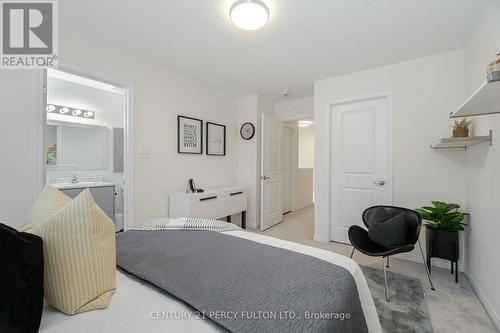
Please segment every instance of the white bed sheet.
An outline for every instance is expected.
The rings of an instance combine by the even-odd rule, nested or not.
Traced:
[[[170,319],[156,319],[160,317],[172,314],[192,314],[193,310],[183,303],[151,285],[117,271],[117,289],[107,309],[91,311],[73,316],[68,316],[45,304],[40,330],[41,333],[112,333],[153,332],[220,332],[219,328],[209,320],[196,318],[193,314],[192,318]],[[239,237],[313,256],[346,268],[353,276],[356,282],[362,306],[370,333],[378,333],[382,332],[376,309],[361,268],[350,258],[328,251],[245,231],[232,231],[225,234]]]

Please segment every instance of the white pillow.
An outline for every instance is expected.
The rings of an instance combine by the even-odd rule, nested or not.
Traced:
[[[23,232],[31,232],[32,228],[36,225],[45,221],[52,215],[56,213],[70,203],[72,199],[67,196],[59,190],[48,184],[44,187],[42,192],[32,208],[29,213],[25,220],[25,225],[18,229]]]
[[[45,221],[38,224],[32,229],[32,233],[40,236],[43,240],[44,262],[44,282],[45,298],[52,306],[65,313],[71,315],[95,309],[106,308],[116,288],[116,266],[115,225],[95,202],[88,188],[58,212],[52,215]]]

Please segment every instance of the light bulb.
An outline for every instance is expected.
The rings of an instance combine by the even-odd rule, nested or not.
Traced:
[[[231,6],[229,15],[233,23],[238,27],[245,30],[256,30],[260,28],[266,24],[269,18],[269,11],[266,5],[262,1],[258,0],[238,0]]]

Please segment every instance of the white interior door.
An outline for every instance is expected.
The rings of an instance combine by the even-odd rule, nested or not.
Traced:
[[[283,129],[282,161],[282,177],[283,181],[282,185],[283,207],[283,213],[291,212],[292,208],[292,156],[292,129],[288,127],[284,126]]]
[[[363,225],[361,217],[363,211],[367,208],[374,205],[392,203],[392,151],[391,118],[389,112],[389,101],[387,97],[372,99],[336,105],[331,106],[331,176],[331,210],[330,214],[332,223],[331,239],[338,242],[349,243],[347,232],[351,225]]]
[[[283,217],[282,185],[281,164],[281,154],[282,134],[283,126],[282,122],[267,114],[262,114],[261,161],[261,220],[260,229],[264,230],[282,221]]]

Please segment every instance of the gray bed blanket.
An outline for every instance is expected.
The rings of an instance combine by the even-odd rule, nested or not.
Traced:
[[[117,265],[121,269],[160,288],[191,306],[194,310],[231,332],[369,332],[362,309],[355,280],[346,269],[314,257],[236,237],[211,231],[193,231],[179,230],[157,231],[132,230],[116,234]],[[169,309],[152,309],[150,311],[165,311]]]

